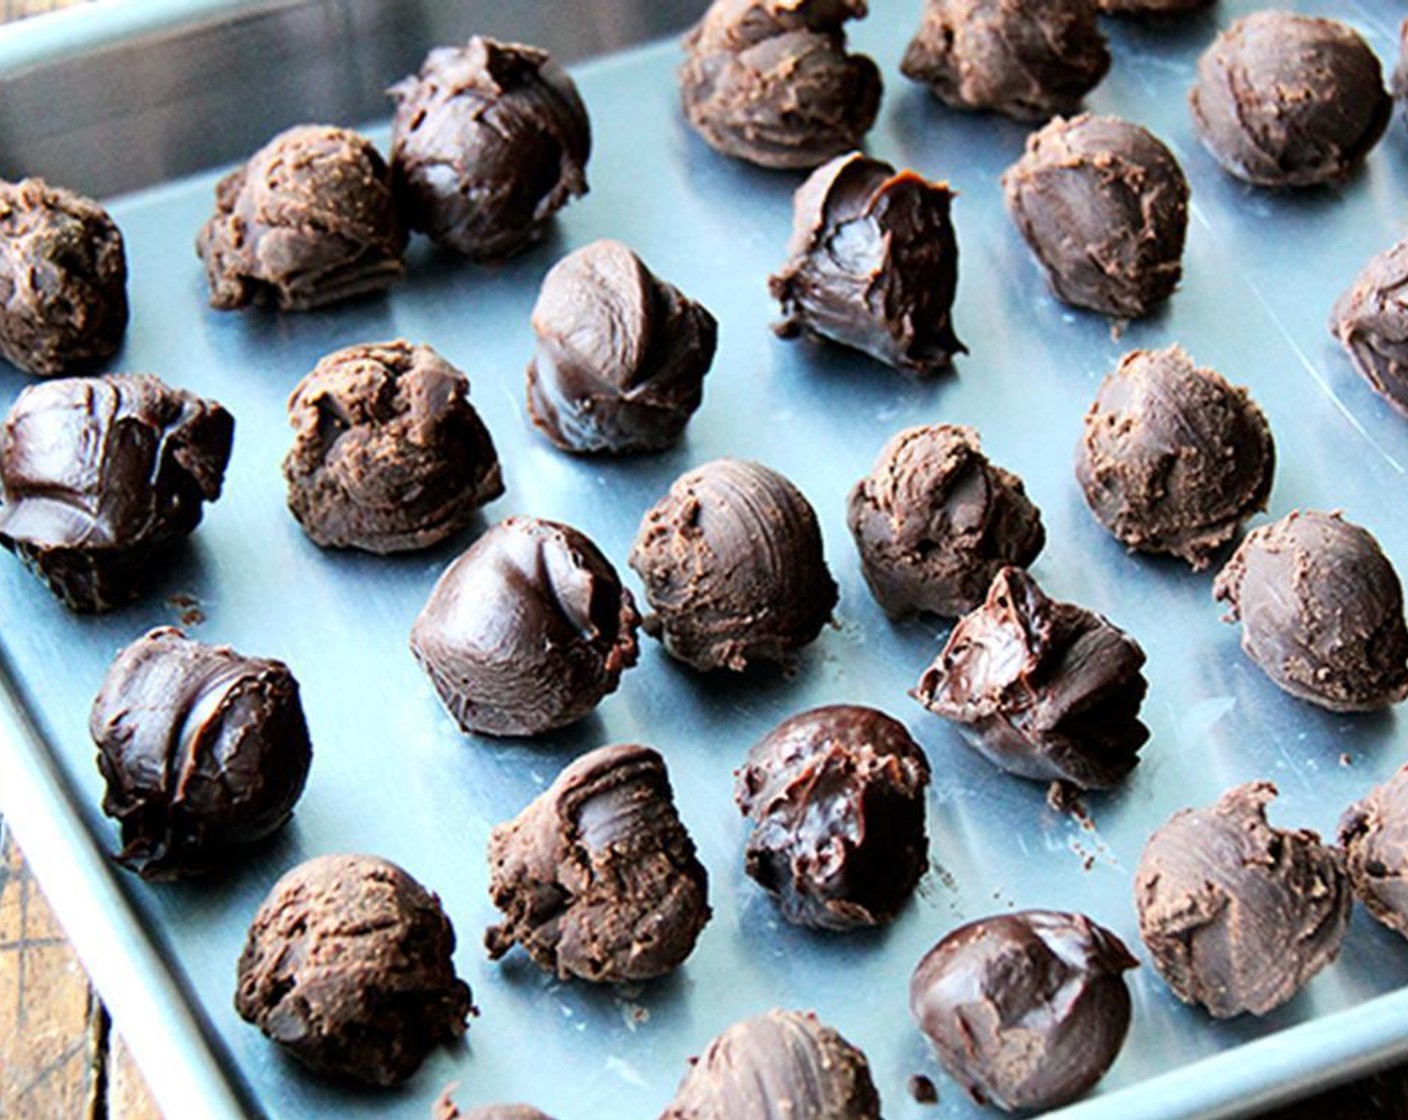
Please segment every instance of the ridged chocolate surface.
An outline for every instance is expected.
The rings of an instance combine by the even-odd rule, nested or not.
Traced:
[[[1330,317],[1330,331],[1340,342],[1356,368],[1368,382],[1394,409],[1408,418],[1408,240],[1403,240],[1371,259],[1335,304]]]
[[[1349,808],[1342,817],[1339,826],[1339,842],[1345,853],[1348,876],[1355,894],[1376,920],[1408,938],[1408,767],[1404,767]]]

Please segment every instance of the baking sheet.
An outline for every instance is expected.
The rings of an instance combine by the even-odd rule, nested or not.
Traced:
[[[1026,129],[1007,120],[950,113],[898,75],[897,62],[919,16],[919,0],[878,0],[851,39],[881,63],[888,90],[869,152],[953,184],[961,263],[956,328],[972,350],[951,376],[918,383],[835,347],[774,340],[765,277],[783,261],[796,176],[760,171],[716,157],[677,115],[672,42],[577,68],[595,128],[591,195],[568,208],[547,242],[499,268],[474,268],[414,246],[407,281],[388,296],[303,316],[210,312],[192,238],[210,210],[215,171],[119,198],[110,206],[129,244],[133,328],[114,368],[147,370],[222,401],[238,419],[226,494],[144,601],[106,617],[72,617],[9,557],[0,566],[0,645],[23,710],[3,712],[7,773],[0,801],[26,844],[58,845],[39,860],[68,866],[59,895],[102,881],[86,912],[120,930],[134,914],[145,940],[84,934],[89,952],[170,970],[133,1015],[204,1023],[236,1086],[216,1093],[209,1056],[147,1070],[155,1084],[182,1081],[191,1116],[264,1112],[269,1116],[423,1117],[443,1085],[458,1080],[461,1104],[526,1099],[565,1120],[657,1115],[690,1056],[730,1022],[773,1006],[811,1007],[867,1052],[890,1120],[980,1116],[928,1054],[905,1009],[907,977],[923,951],[958,922],[1018,906],[1083,909],[1139,951],[1130,879],[1147,834],[1178,807],[1208,802],[1234,783],[1267,776],[1282,787],[1272,820],[1332,833],[1340,811],[1403,763],[1398,715],[1334,716],[1282,695],[1243,657],[1210,594],[1212,574],[1125,554],[1085,510],[1070,464],[1082,417],[1100,379],[1128,348],[1181,342],[1197,360],[1250,387],[1271,422],[1279,453],[1270,517],[1298,507],[1341,508],[1408,567],[1407,427],[1359,381],[1324,330],[1329,305],[1368,257],[1404,235],[1408,137],[1399,119],[1360,175],[1342,189],[1279,197],[1233,183],[1196,144],[1183,100],[1198,49],[1252,3],[1226,0],[1213,11],[1162,26],[1107,22],[1116,64],[1088,106],[1145,123],[1176,151],[1194,188],[1184,285],[1164,311],[1122,329],[1054,302],[1003,212],[996,177],[1020,152]],[[595,716],[540,742],[502,743],[459,735],[408,653],[405,635],[439,572],[474,533],[426,554],[389,558],[320,552],[285,511],[279,464],[289,442],[283,400],[321,355],[341,344],[399,336],[429,342],[466,371],[504,461],[508,495],[488,508],[483,524],[518,511],[567,521],[587,531],[622,569],[639,516],[686,467],[724,454],[757,458],[789,475],[815,503],[841,596],[835,624],[789,670],[704,678],[670,662],[654,642]],[[866,592],[844,521],[844,496],[894,430],[938,419],[977,426],[992,459],[1022,475],[1047,524],[1049,543],[1033,570],[1049,593],[1098,609],[1139,639],[1149,656],[1144,760],[1121,790],[1086,798],[1087,824],[1046,807],[1043,787],[999,774],[906,696],[948,629],[930,620],[890,625]],[[148,886],[93,859],[114,841],[86,731],[87,708],[113,653],[151,626],[178,621],[193,602],[204,616],[193,635],[288,661],[300,680],[317,756],[293,825],[231,872],[190,884]],[[233,971],[249,918],[275,878],[303,858],[328,851],[372,851],[397,860],[440,894],[461,936],[457,962],[481,1010],[464,1045],[438,1051],[406,1087],[388,1093],[350,1092],[301,1073],[232,1012]],[[583,749],[633,739],[666,753],[684,817],[711,872],[714,918],[686,966],[661,983],[605,990],[553,981],[520,957],[486,961],[486,838]],[[932,871],[899,921],[870,935],[819,935],[787,927],[742,870],[743,823],[731,804],[732,773],[750,744],[785,716],[819,703],[868,702],[904,720],[930,754]],[[612,462],[563,457],[530,431],[522,403],[529,312],[542,274],[564,253],[604,235],[619,238],[720,318],[720,349],[686,442],[665,455]],[[1097,1093],[1062,1115],[1127,1118],[1226,1115],[1407,1050],[1407,947],[1358,910],[1341,958],[1294,1001],[1266,1018],[1218,1024],[1177,1002],[1147,965],[1131,976],[1135,1019],[1125,1050]],[[1286,7],[1349,19],[1391,59],[1399,5],[1307,0]],[[27,720],[47,748],[68,803],[42,814],[28,801],[51,762],[28,751]],[[921,1107],[904,1090],[914,1072],[936,1078],[941,1104]],[[3,370],[0,399],[8,404],[26,380]],[[82,899],[58,897],[61,914],[82,912]]]

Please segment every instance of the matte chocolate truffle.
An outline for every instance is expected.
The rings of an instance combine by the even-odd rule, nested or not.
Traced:
[[[1048,598],[1028,573],[1009,566],[996,575],[984,605],[959,621],[937,659],[921,678],[914,695],[928,710],[959,724],[965,740],[1002,770],[1033,780],[1069,782],[1083,789],[1110,788],[1133,769],[1149,732],[1137,716],[1148,685],[1141,672],[1146,657],[1137,642],[1091,610]]]
[[[538,348],[527,370],[527,404],[534,423],[558,448],[579,453],[618,453],[661,450],[677,442],[702,399],[703,380],[713,360],[717,336],[715,316],[671,285],[657,278],[629,248],[617,241],[599,240],[566,256],[547,273],[531,317]]]
[[[909,171],[896,172],[890,164],[853,152],[819,167],[794,195],[794,219],[787,264],[769,279],[769,291],[781,304],[783,318],[774,328],[779,337],[794,338],[806,332],[857,349],[884,363],[924,376],[948,367],[954,354],[967,351],[954,332],[951,315],[958,280],[958,248],[950,216],[953,194],[945,183],[931,183]]]
[[[708,875],[676,810],[665,762],[657,751],[639,744],[602,747],[577,759],[514,819],[495,828],[489,840],[490,896],[506,920],[486,931],[485,944],[494,960],[520,944],[536,964],[560,977],[610,983],[653,979],[671,972],[688,957],[711,914],[707,899]]]
[[[1370,260],[1349,289],[1342,294],[1334,306],[1330,319],[1330,331],[1340,341],[1356,368],[1376,391],[1397,411],[1408,417],[1408,238]]]
[[[812,505],[788,479],[759,463],[721,458],[689,471],[676,480],[665,497],[645,514],[628,560],[641,579],[653,614],[644,619],[646,631],[663,642],[668,653],[702,671],[725,667],[740,672],[756,661],[782,661],[816,638],[830,618],[839,594],[825,562],[820,531]]]
[[[430,347],[398,341],[350,346],[325,356],[294,390],[287,404],[296,439],[283,462],[290,510],[317,545],[387,553],[428,547],[467,527],[478,508],[504,493],[498,457],[490,434],[469,399],[469,379]]]
[[[1242,620],[1242,649],[1277,685],[1293,695],[1335,712],[1369,711],[1393,705],[1408,696],[1408,629],[1405,625],[1402,587],[1394,568],[1371,533],[1345,520],[1337,513],[1299,511],[1249,534],[1215,580],[1214,597],[1228,605],[1227,621]]]
[[[716,0],[685,38],[686,60],[679,73],[684,117],[709,145],[726,155],[774,169],[810,169],[858,145],[876,119],[882,91],[880,72],[869,56],[847,53],[844,22],[867,14],[867,0]]]
[[[754,746],[736,778],[735,801],[754,826],[746,847],[746,872],[776,898],[786,920],[800,925],[841,931],[884,924],[896,917],[928,866],[928,841],[925,829],[925,792],[931,776],[926,756],[901,723],[874,709],[855,705],[833,705],[807,711],[784,721]]]
[[[202,517],[202,503],[218,499],[231,448],[234,421],[221,405],[184,390],[172,389],[152,375],[116,374],[101,377],[54,380],[24,389],[11,409],[0,432],[0,544],[14,553],[75,611],[106,611],[135,597],[152,574],[154,561],[195,529]]]
[[[531,736],[571,724],[588,714],[618,685],[622,671],[636,664],[638,618],[631,593],[623,588],[614,567],[585,535],[567,525],[527,517],[511,517],[488,530],[443,573],[413,626],[410,641],[413,654],[429,676],[445,706],[465,731],[500,736]]]
[[[392,135],[391,164],[403,210],[411,227],[426,232],[436,243],[477,260],[509,257],[543,235],[552,216],[574,197],[587,194],[586,166],[592,146],[589,118],[574,82],[545,50],[474,35],[464,48],[439,48],[429,52],[418,74],[404,79],[389,90],[396,103]]]
[[[51,187],[41,179],[31,178],[14,183],[0,181],[0,355],[24,372],[43,376],[82,373],[111,357],[119,348],[128,323],[127,269],[122,235],[106,210],[92,200],[62,188]]]
[[[1199,58],[1197,82],[1189,95],[1193,118],[1203,143],[1228,173],[1255,185],[1278,188],[1303,187],[1347,178],[1375,145],[1387,127],[1392,106],[1379,61],[1362,37],[1346,23],[1269,9],[1245,16],[1223,31]]]
[[[438,898],[393,862],[368,855],[326,855],[302,863],[278,881],[255,915],[238,967],[235,1009],[307,1068],[336,1079],[387,1087],[409,1079],[433,1048],[463,1035],[472,1006],[470,988],[456,976],[452,960],[456,936]]]
[[[1404,767],[1347,810],[1339,823],[1339,841],[1346,854],[1347,871],[1353,891],[1377,921],[1408,938],[1408,767]]]
[[[453,1087],[447,1090],[437,1101],[433,1111],[433,1120],[552,1120],[552,1118],[530,1106],[522,1104],[499,1104],[470,1109],[466,1112],[461,1110],[452,1099]]]
[[[1213,554],[1234,538],[1246,520],[1266,507],[1274,469],[1274,443],[1265,417],[1245,389],[1231,385],[1212,369],[1196,367],[1189,356],[1177,345],[1158,351],[1136,350],[1124,356],[1116,369],[1104,379],[1084,422],[1084,433],[1076,453],[1076,474],[1094,517],[1130,550],[1175,555],[1196,570],[1206,569]]]
[[[951,107],[972,110],[992,110],[1020,120],[1042,121],[1057,113],[1074,113],[1085,94],[1097,85],[1109,69],[1111,60],[1104,36],[1100,33],[1094,0],[1046,0],[1035,5],[1024,0],[927,0],[920,29],[909,45],[900,66],[907,78],[929,85],[934,94]]]
[[[847,521],[859,551],[864,577],[878,603],[892,619],[923,611],[953,618],[980,606],[997,571],[1005,566],[1027,567],[1044,548],[1045,534],[1039,511],[1026,495],[1021,478],[989,462],[982,452],[978,433],[969,427],[944,424],[908,428],[892,438],[881,451],[870,472],[850,492]]]
[[[211,306],[224,311],[256,304],[273,304],[285,311],[309,310],[389,287],[402,276],[406,236],[393,199],[390,170],[371,142],[349,129],[309,125],[283,131],[216,186],[216,210],[198,235],[197,250],[208,272]]]
[[[991,1103],[1008,1110],[1054,1108],[1078,1098],[1099,1081],[1118,1055],[1129,1027],[1132,1001],[1122,972],[1138,966],[1121,939],[1083,915],[1030,909],[967,923],[945,936],[922,959],[910,980],[910,1008],[945,1069],[981,1104]]]
[[[1144,128],[1117,118],[1085,115],[1069,120],[1058,118],[1028,138],[1024,156],[1001,176],[1007,205],[1014,222],[1044,269],[1053,292],[1067,304],[1119,317],[1143,316],[1172,294],[1182,275],[1181,259],[1187,232],[1189,188],[1179,164],[1167,147]]]
[[[1212,807],[1178,811],[1150,838],[1136,873],[1135,896],[1141,935],[1159,972],[1183,1002],[1202,1004],[1215,1018],[1228,1018],[1246,1012],[1262,1016],[1294,996],[1310,979],[1337,956],[1348,925],[1352,896],[1340,851],[1323,846],[1316,832],[1275,829],[1266,822],[1266,806],[1278,793],[1271,782],[1252,782],[1229,790]]]
[[[98,749],[98,766],[106,782],[102,811],[120,822],[123,845],[118,861],[150,880],[198,874],[233,856],[233,849],[272,834],[288,820],[307,779],[312,751],[297,684],[287,665],[277,660],[242,656],[227,646],[212,646],[189,639],[178,628],[156,628],[122,650],[109,668],[90,712],[89,731]]]
[[[704,1053],[694,1060],[660,1120],[880,1120],[880,1101],[864,1054],[811,1013],[776,1010],[735,1023],[711,1041]]]

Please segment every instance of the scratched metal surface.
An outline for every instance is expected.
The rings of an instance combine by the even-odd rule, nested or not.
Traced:
[[[212,172],[113,200],[131,254],[133,326],[117,367],[147,370],[224,401],[239,421],[226,495],[144,602],[102,618],[71,617],[11,560],[0,564],[0,646],[83,825],[60,831],[58,844],[112,846],[86,730],[87,705],[116,649],[198,602],[197,636],[288,660],[300,679],[318,755],[293,825],[235,870],[198,883],[150,887],[111,873],[189,1005],[159,993],[171,1012],[194,1010],[256,1104],[270,1116],[422,1117],[443,1084],[459,1080],[463,1103],[525,1098],[566,1120],[655,1115],[669,1098],[686,1060],[728,1023],[774,1005],[812,1007],[867,1051],[891,1120],[979,1115],[929,1057],[904,1008],[907,975],[925,948],[960,921],[1016,906],[1080,908],[1139,946],[1130,894],[1133,869],[1148,833],[1173,811],[1256,777],[1281,785],[1274,821],[1332,832],[1342,809],[1402,763],[1399,716],[1336,717],[1283,696],[1244,659],[1209,594],[1212,576],[1125,554],[1088,516],[1071,473],[1071,453],[1096,384],[1127,348],[1178,343],[1252,392],[1270,417],[1280,455],[1270,517],[1298,507],[1342,508],[1408,568],[1408,428],[1357,379],[1324,331],[1328,306],[1368,256],[1404,235],[1408,134],[1400,119],[1359,176],[1343,189],[1278,198],[1227,180],[1195,143],[1183,100],[1196,54],[1220,26],[1257,4],[1227,0],[1213,12],[1164,27],[1109,23],[1117,63],[1089,106],[1146,123],[1179,154],[1194,188],[1184,285],[1165,311],[1123,330],[1054,302],[1003,213],[996,177],[1020,152],[1025,130],[1007,121],[950,114],[896,74],[919,0],[878,0],[853,41],[880,61],[889,87],[870,151],[954,184],[962,265],[956,324],[972,350],[952,376],[918,384],[835,348],[775,341],[764,280],[782,259],[796,178],[743,168],[711,154],[682,125],[675,106],[673,43],[578,68],[597,134],[590,197],[568,209],[548,242],[498,269],[464,267],[415,249],[408,280],[387,297],[303,317],[209,312],[191,239],[211,207]],[[789,672],[703,679],[670,663],[654,643],[594,717],[542,743],[498,743],[457,734],[406,650],[406,632],[438,573],[469,539],[400,559],[320,553],[283,508],[284,399],[293,383],[333,346],[400,335],[430,342],[466,370],[504,458],[508,491],[486,517],[525,512],[578,524],[622,567],[640,514],[686,466],[727,454],[757,457],[791,476],[816,504],[841,596],[836,622]],[[1051,593],[1097,608],[1136,636],[1148,651],[1150,745],[1122,789],[1088,799],[1090,826],[1046,808],[1042,787],[999,775],[905,695],[947,632],[932,621],[891,626],[866,594],[844,523],[844,494],[893,431],[933,419],[976,425],[995,461],[1021,473],[1045,517],[1051,542],[1033,570]],[[481,1009],[465,1045],[438,1052],[404,1089],[375,1094],[346,1091],[301,1074],[231,1011],[232,972],[250,914],[276,877],[304,857],[346,849],[393,857],[441,894],[461,936],[457,961]],[[492,965],[478,943],[493,914],[485,893],[484,840],[582,750],[621,739],[652,742],[668,755],[683,815],[711,872],[715,916],[690,961],[669,980],[628,990],[555,983],[518,958]],[[899,921],[874,935],[819,936],[786,927],[740,868],[744,828],[730,801],[731,773],[750,743],[788,713],[834,700],[871,703],[905,720],[935,764],[929,816],[935,868]],[[525,423],[521,373],[532,342],[526,319],[542,274],[563,253],[603,235],[625,239],[659,272],[719,314],[722,341],[703,407],[677,451],[623,462],[574,461],[551,450]],[[1341,959],[1278,1013],[1219,1025],[1175,1001],[1148,966],[1134,974],[1135,1021],[1125,1051],[1094,1097],[1068,1111],[1073,1118],[1219,1116],[1329,1081],[1408,1047],[1408,947],[1357,912]],[[1292,8],[1352,19],[1388,59],[1400,5],[1303,0]],[[923,1108],[904,1091],[914,1072],[938,1079],[942,1103]],[[11,401],[25,380],[0,370],[0,400]],[[136,952],[114,941],[98,955]]]

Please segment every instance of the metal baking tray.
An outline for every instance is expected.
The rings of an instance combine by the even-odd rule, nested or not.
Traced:
[[[657,1115],[692,1055],[729,1022],[776,1005],[814,1008],[868,1053],[890,1120],[980,1116],[929,1055],[905,1008],[908,974],[924,950],[960,921],[1019,906],[1085,910],[1138,949],[1131,876],[1147,835],[1172,812],[1255,777],[1280,784],[1273,820],[1333,833],[1339,812],[1403,762],[1400,715],[1333,716],[1281,694],[1243,657],[1210,594],[1211,574],[1126,554],[1088,515],[1072,475],[1072,451],[1098,381],[1128,348],[1177,342],[1254,393],[1270,418],[1280,453],[1271,516],[1299,507],[1338,508],[1373,531],[1408,572],[1408,428],[1355,376],[1324,329],[1329,305],[1367,258],[1405,234],[1408,131],[1399,119],[1360,175],[1341,189],[1273,196],[1228,180],[1196,143],[1184,102],[1196,55],[1219,28],[1258,3],[1234,0],[1175,23],[1108,22],[1116,64],[1088,105],[1146,123],[1178,153],[1194,189],[1185,283],[1164,311],[1124,328],[1055,303],[1003,212],[997,176],[1020,153],[1026,130],[1001,118],[950,113],[896,72],[921,0],[877,0],[851,40],[881,63],[888,90],[870,152],[954,184],[962,262],[956,324],[972,351],[951,376],[916,382],[835,347],[775,340],[765,277],[782,262],[797,176],[760,171],[715,156],[683,126],[676,104],[674,39],[575,66],[596,130],[589,197],[569,208],[544,244],[498,268],[472,267],[414,246],[408,279],[389,295],[310,315],[213,313],[191,241],[209,211],[218,170],[294,120],[364,121],[385,142],[383,86],[414,67],[425,50],[478,29],[537,40],[572,58],[680,29],[703,5],[623,0],[438,4],[307,0],[250,6],[131,0],[46,20],[0,39],[0,171],[39,173],[109,197],[130,249],[132,328],[115,368],[147,370],[223,401],[238,419],[226,494],[144,601],[104,617],[72,617],[8,556],[0,564],[0,803],[171,1118],[424,1117],[443,1085],[458,1080],[462,1104],[525,1098],[565,1120]],[[465,370],[502,453],[508,489],[484,522],[522,511],[579,525],[622,567],[640,515],[685,467],[725,454],[759,458],[791,476],[815,503],[842,596],[835,622],[790,670],[702,677],[669,661],[654,642],[595,716],[539,743],[477,740],[458,734],[407,651],[407,631],[438,573],[469,539],[398,559],[318,551],[284,509],[285,398],[292,385],[334,346],[398,336],[430,342]],[[866,592],[844,523],[844,495],[893,431],[937,419],[976,425],[993,459],[1023,475],[1050,532],[1034,571],[1050,593],[1098,609],[1139,638],[1148,653],[1150,745],[1121,789],[1086,799],[1088,822],[1047,807],[1043,787],[999,774],[905,695],[947,631],[932,621],[890,625]],[[196,610],[194,635],[289,661],[301,682],[317,755],[292,826],[228,873],[189,884],[147,886],[114,867],[85,718],[108,661],[123,643]],[[393,857],[441,894],[461,936],[457,960],[482,1012],[463,1045],[440,1051],[399,1091],[351,1092],[302,1073],[232,1012],[233,969],[251,914],[276,877],[303,857],[348,849]],[[690,961],[668,980],[629,989],[557,983],[521,959],[488,963],[479,938],[494,916],[486,895],[485,839],[580,750],[624,739],[653,743],[668,756],[682,811],[711,872],[715,916]],[[934,868],[899,921],[875,934],[819,935],[788,927],[742,870],[743,823],[731,803],[731,775],[749,745],[787,714],[835,700],[871,703],[905,720],[934,762],[930,823]],[[1219,1024],[1177,1002],[1147,964],[1133,975],[1134,1022],[1124,1053],[1094,1095],[1058,1114],[1068,1120],[1235,1116],[1408,1055],[1408,946],[1357,911],[1340,960],[1270,1017]],[[543,272],[568,249],[612,235],[720,317],[720,347],[703,406],[678,450],[619,462],[564,457],[531,432],[522,407],[529,311]],[[1350,19],[1389,60],[1403,6],[1378,0],[1302,0],[1287,7]],[[911,1101],[905,1081],[923,1071],[940,1082],[938,1107]],[[0,403],[7,406],[26,380],[3,370]]]

